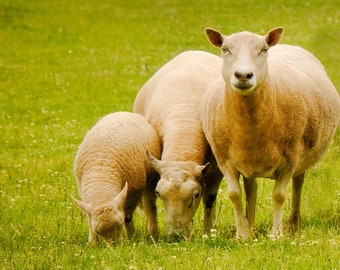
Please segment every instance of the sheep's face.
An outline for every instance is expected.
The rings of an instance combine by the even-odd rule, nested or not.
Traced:
[[[166,215],[167,231],[169,235],[189,236],[192,230],[192,220],[201,200],[202,192],[202,185],[200,181],[202,174],[204,174],[209,165],[201,166],[194,162],[174,161],[160,161],[149,155],[149,160],[152,167],[159,172],[161,178],[158,183],[156,189],[156,194],[162,201],[165,207]]]
[[[267,58],[269,48],[277,44],[280,40],[283,29],[281,28],[272,29],[266,36],[261,36],[248,32],[242,32],[228,36],[224,36],[218,31],[211,29],[206,29],[206,33],[209,39],[212,44],[221,48],[223,60],[222,75],[227,84],[236,92],[242,95],[251,95],[264,81],[268,72]]]
[[[111,205],[104,205],[93,211],[89,215],[90,228],[95,234],[97,236],[101,237],[107,241],[114,243],[118,243],[121,242],[122,236],[122,231],[124,223],[124,212],[115,206]]]
[[[97,206],[92,206],[91,204],[83,202],[73,198],[74,203],[86,214],[88,218],[89,230],[89,242],[96,243],[99,236],[106,240],[113,243],[120,243],[122,238],[122,231],[123,229],[125,216],[124,211],[124,207],[127,195],[128,188],[126,183],[125,186],[117,196],[110,200]]]

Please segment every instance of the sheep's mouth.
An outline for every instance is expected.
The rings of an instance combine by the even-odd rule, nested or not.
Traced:
[[[239,92],[244,91],[250,91],[255,88],[256,83],[256,79],[255,76],[251,76],[253,77],[249,79],[236,78],[235,76],[231,76],[230,80],[230,84],[231,86],[234,90]]]
[[[244,82],[240,81],[238,83],[232,84],[232,88],[236,91],[241,93],[242,92],[246,93],[250,92],[255,88],[254,85],[254,84],[248,82]]]
[[[240,90],[247,90],[253,86],[241,84],[240,85],[236,85],[236,88]]]

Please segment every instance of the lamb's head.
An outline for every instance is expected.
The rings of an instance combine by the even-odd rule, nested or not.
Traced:
[[[82,201],[73,198],[74,203],[87,215],[88,219],[90,233],[89,236],[89,242],[94,244],[98,241],[98,237],[101,237],[107,241],[114,243],[120,243],[122,239],[122,232],[124,224],[124,217],[125,219],[124,208],[125,202],[127,195],[127,182],[125,186],[119,194],[114,198],[96,207]]]
[[[191,161],[160,161],[148,153],[148,158],[151,165],[160,175],[160,179],[156,187],[156,194],[163,202],[165,208],[166,214],[167,231],[169,235],[176,235],[185,237],[189,236],[192,230],[192,220],[201,200],[203,183],[201,181],[202,175],[205,174],[209,166],[209,163],[203,166]]]
[[[233,34],[229,36],[222,35],[219,31],[209,28],[206,29],[206,34],[211,44],[221,48],[223,61],[222,74],[225,81],[233,90],[242,95],[248,95],[252,93],[263,83],[267,76],[268,72],[267,58],[269,48],[277,44],[281,39],[283,31],[282,27],[271,29],[266,36],[262,36],[248,32],[244,32]]]

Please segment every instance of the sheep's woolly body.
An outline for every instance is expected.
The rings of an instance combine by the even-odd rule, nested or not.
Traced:
[[[129,190],[139,190],[144,188],[147,174],[152,170],[146,160],[145,152],[148,150],[156,155],[159,155],[159,142],[156,134],[154,130],[145,120],[143,116],[135,114],[121,112],[107,115],[103,118],[88,132],[79,148],[76,158],[75,165],[75,173],[78,179],[79,189],[83,201],[97,205],[102,203],[110,199],[121,191],[124,186],[125,182],[129,182]]]
[[[114,198],[121,192],[126,182],[128,183],[128,190],[124,208],[125,214],[125,218],[132,219],[132,214],[142,197],[146,186],[150,186],[155,187],[157,183],[157,174],[150,166],[146,156],[146,150],[150,151],[153,155],[160,156],[160,144],[158,136],[153,128],[142,115],[126,112],[116,112],[103,117],[92,129],[88,131],[83,141],[79,147],[75,160],[74,166],[74,170],[77,180],[79,194],[83,202],[90,205],[94,208],[100,207]]]
[[[207,138],[213,148],[217,160],[231,160],[235,167],[246,177],[275,177],[278,168],[285,160],[290,163],[292,158],[297,163],[294,175],[300,174],[319,160],[333,137],[340,116],[339,107],[339,97],[318,60],[309,53],[299,47],[286,45],[277,45],[270,49],[268,61],[269,69],[268,80],[264,82],[260,89],[250,97],[245,97],[224,88],[228,87],[222,79],[214,84],[208,93],[203,110],[205,117],[203,121]],[[306,58],[311,60],[306,62]]]
[[[247,221],[243,217],[238,180],[240,174],[246,178],[245,185],[255,181],[255,177],[266,177],[275,179],[276,183],[273,191],[274,213],[273,235],[282,235],[282,207],[286,194],[286,189],[289,179],[293,178],[292,207],[289,222],[293,228],[297,228],[300,218],[300,200],[305,170],[314,165],[322,156],[332,139],[340,120],[340,100],[336,90],[328,78],[323,66],[312,54],[297,46],[270,44],[267,60],[262,60],[266,52],[261,52],[266,40],[270,41],[277,38],[281,29],[274,29],[264,38],[246,32],[228,36],[221,35],[217,31],[208,29],[207,34],[213,45],[220,47],[224,50],[225,56],[222,73],[224,78],[214,83],[209,90],[202,103],[202,124],[207,139],[210,144],[219,166],[227,180],[230,198],[234,204],[238,236],[245,238],[249,237],[249,224],[253,226],[255,196],[252,192],[252,202],[248,201],[248,194],[252,189],[256,194],[255,185],[246,192],[247,204]],[[244,94],[246,88],[234,89],[237,84],[249,87],[251,93]],[[255,87],[250,88],[252,78],[258,79]],[[259,65],[258,61],[265,61]],[[262,69],[265,65],[269,69]],[[248,206],[253,207],[250,211]]]
[[[160,136],[163,146],[162,160],[190,160],[202,165],[205,161],[204,151],[206,151],[207,145],[202,129],[199,109],[202,96],[208,88],[208,85],[218,77],[221,65],[221,58],[205,52],[197,51],[187,51],[177,56],[165,65],[159,70],[155,74],[143,87],[138,94],[134,106],[134,111],[143,114],[154,127]]]

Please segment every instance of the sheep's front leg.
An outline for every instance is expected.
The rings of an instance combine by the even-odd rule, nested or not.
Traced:
[[[159,233],[157,219],[157,215],[156,196],[155,189],[151,190],[146,190],[143,196],[142,201],[142,207],[148,221],[148,231],[149,235],[154,239],[152,240],[158,240]]]
[[[89,231],[88,242],[93,245],[96,245],[98,241],[98,236],[95,231],[95,228],[92,227],[91,222],[90,216],[88,216],[87,219],[88,219]]]
[[[211,229],[215,228],[216,222],[216,203],[218,192],[219,186],[221,182],[223,176],[220,172],[218,175],[214,175],[206,178],[204,181],[206,183],[205,186],[203,193],[204,215],[203,228],[204,226],[204,233],[210,233]]]
[[[283,236],[282,223],[283,206],[285,201],[286,195],[287,186],[289,182],[290,178],[291,177],[286,177],[288,176],[276,179],[272,195],[273,205],[273,225],[271,233],[270,237],[274,238],[278,238],[277,237]]]
[[[255,178],[247,178],[243,177],[244,181],[244,187],[246,199],[246,216],[248,221],[251,228],[252,229],[254,229],[255,212],[257,196],[257,182]]]
[[[292,233],[293,232],[294,232],[299,228],[300,224],[300,218],[301,220],[300,213],[300,209],[301,197],[302,189],[304,182],[304,177],[305,173],[304,173],[292,178],[292,187],[291,204],[291,208],[290,215],[288,221],[288,227]]]
[[[248,221],[244,214],[244,212],[242,204],[242,192],[239,181],[239,173],[234,172],[236,173],[232,174],[224,174],[226,178],[227,181],[228,195],[233,205],[235,218],[236,220],[236,236],[237,238],[246,239],[250,238],[250,226]]]

